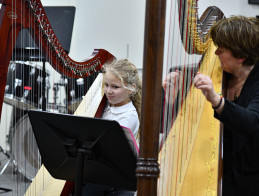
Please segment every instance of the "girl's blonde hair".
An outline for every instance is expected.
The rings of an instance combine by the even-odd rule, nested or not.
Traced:
[[[113,73],[115,75],[121,80],[123,87],[127,89],[132,91],[130,98],[137,111],[140,120],[141,104],[142,82],[139,76],[138,71],[135,65],[128,60],[126,59],[122,59],[120,60],[114,60],[111,62],[105,64],[102,68],[104,73],[109,72]]]

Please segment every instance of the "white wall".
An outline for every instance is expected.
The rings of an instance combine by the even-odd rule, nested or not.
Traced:
[[[118,58],[128,58],[141,68],[142,61],[144,28],[145,0],[80,0],[74,1],[74,2],[76,10],[70,55],[74,60],[81,61],[90,56],[95,48],[100,48],[105,49]],[[49,5],[54,2],[53,0],[45,0],[41,2],[45,5]],[[58,4],[62,2],[62,1],[54,1]],[[71,0],[70,4],[73,4]]]
[[[199,0],[198,2],[199,6],[199,10],[202,14],[208,6],[216,6],[222,10],[226,17],[228,17],[231,15],[243,15],[248,17],[252,16],[254,17],[257,15],[259,15],[259,5],[249,4],[248,5],[248,0]]]
[[[142,67],[143,59],[143,48],[144,28],[145,6],[145,0],[42,0],[43,5],[76,5],[76,11],[70,56],[74,59],[80,61],[88,57],[93,52],[94,48],[102,48],[107,50],[118,58],[128,58],[140,68]],[[247,16],[254,16],[259,15],[259,5],[254,5],[248,4],[248,0],[198,0],[199,10],[200,17],[207,7],[212,6],[216,6],[220,8],[226,16],[241,14]],[[127,46],[129,46],[129,51],[127,51]]]

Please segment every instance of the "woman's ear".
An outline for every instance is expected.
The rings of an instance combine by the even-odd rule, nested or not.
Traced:
[[[247,59],[245,58],[239,58],[239,63],[242,64],[243,64],[243,62]]]

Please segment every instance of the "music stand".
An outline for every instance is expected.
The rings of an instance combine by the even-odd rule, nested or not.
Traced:
[[[37,144],[39,148],[43,163],[48,171],[54,178],[71,181],[75,181],[75,194],[81,196],[82,188],[82,183],[88,183],[111,186],[117,188],[134,191],[136,191],[137,180],[135,173],[137,158],[134,154],[123,131],[118,122],[108,120],[53,113],[48,112],[31,110],[28,113]]]

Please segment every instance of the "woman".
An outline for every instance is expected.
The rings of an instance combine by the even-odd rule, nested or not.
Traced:
[[[211,30],[211,36],[214,43],[218,47],[215,53],[219,58],[222,69],[226,75],[226,85],[227,91],[224,97],[216,93],[211,79],[207,76],[198,73],[194,79],[194,86],[201,90],[207,100],[211,103],[214,110],[214,116],[224,124],[223,135],[223,195],[226,196],[236,195],[249,196],[259,195],[259,32],[258,19],[254,18],[247,18],[243,16],[234,16],[220,21],[213,26]]]

